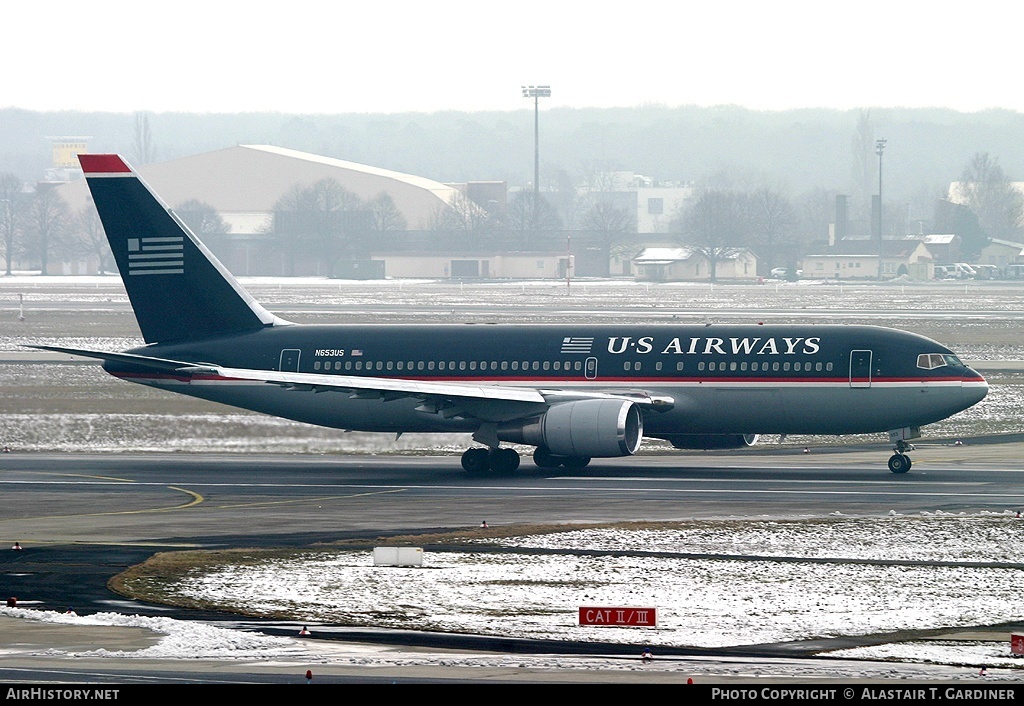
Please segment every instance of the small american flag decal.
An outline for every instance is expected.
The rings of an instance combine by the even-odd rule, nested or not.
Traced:
[[[594,339],[593,337],[565,337],[562,342],[561,353],[566,354],[576,353],[577,354],[590,354]]]
[[[128,238],[128,275],[136,275],[183,274],[183,236],[169,237]]]

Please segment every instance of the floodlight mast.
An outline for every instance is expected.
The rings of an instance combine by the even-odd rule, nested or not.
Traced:
[[[536,233],[538,229],[539,183],[539,98],[546,98],[551,96],[551,87],[547,85],[541,86],[534,86],[522,86],[522,97],[532,98],[534,102],[535,114],[535,158],[534,181],[534,195],[531,220],[532,232]]]

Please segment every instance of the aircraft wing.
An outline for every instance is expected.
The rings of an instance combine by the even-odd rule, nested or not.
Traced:
[[[334,392],[348,393],[352,397],[389,400],[412,398],[422,400],[419,411],[441,414],[446,417],[467,416],[487,421],[503,421],[541,413],[554,404],[582,399],[609,398],[629,400],[643,407],[664,411],[671,408],[673,401],[670,397],[651,395],[642,390],[618,391],[593,391],[513,386],[490,384],[472,385],[461,383],[361,376],[350,376],[235,368],[200,362],[178,361],[129,353],[117,353],[47,346],[31,346],[37,348],[147,368],[160,373],[214,379],[252,380],[280,386],[290,390],[313,393]]]

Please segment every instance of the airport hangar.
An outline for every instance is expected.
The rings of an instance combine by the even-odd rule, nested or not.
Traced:
[[[507,187],[503,182],[472,182],[453,186],[422,177],[269,145],[242,145],[139,167],[138,172],[173,209],[192,199],[212,207],[228,226],[226,236],[201,235],[204,241],[234,275],[243,276],[312,275],[363,278],[350,266],[392,277],[457,277],[564,278],[567,256],[562,242],[558,248],[512,252],[478,242],[446,243],[443,233],[431,227],[441,213],[459,203],[482,209],[476,202],[485,201],[504,211]],[[407,226],[405,231],[376,232],[366,259],[384,263],[383,267],[365,268],[366,262],[342,263],[332,272],[316,259],[300,261],[297,267],[287,272],[273,230],[275,205],[295,186],[306,187],[328,178],[366,202],[387,193]],[[91,202],[84,179],[59,186],[61,195],[75,213]]]

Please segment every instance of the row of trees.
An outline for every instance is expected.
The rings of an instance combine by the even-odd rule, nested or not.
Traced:
[[[749,248],[757,254],[762,275],[778,265],[794,268],[813,243],[826,240],[835,217],[837,192],[819,187],[794,197],[783,186],[764,182],[753,184],[718,174],[695,186],[692,198],[672,216],[672,238],[701,252],[710,264],[713,277],[716,264],[731,248]],[[428,229],[479,245],[492,245],[507,249],[542,247],[545,235],[569,230],[584,231],[610,254],[629,259],[639,251],[635,205],[614,200],[612,192],[590,191],[580,194],[568,187],[545,193],[535,204],[532,190],[514,193],[503,211],[458,195],[449,207],[436,210]],[[363,258],[380,246],[380,234],[405,230],[408,224],[390,196],[383,192],[366,201],[329,178],[309,185],[296,184],[276,202],[268,232],[293,274],[297,256],[317,258],[328,273],[339,260]],[[101,271],[111,271],[114,265],[97,214],[91,205],[74,214],[51,184],[40,184],[33,191],[11,174],[0,174],[0,242],[8,275],[18,259],[45,272],[52,261],[95,257]],[[932,232],[960,234],[966,257],[975,256],[990,239],[1024,240],[1024,197],[993,156],[978,152],[966,166],[952,196],[962,206],[951,203],[943,186],[933,192]],[[192,199],[176,206],[176,213],[203,239],[214,241],[228,233],[228,226],[212,206]],[[885,203],[883,217],[886,238],[908,233],[908,204]],[[863,213],[853,218],[852,234],[864,236],[871,232],[862,228],[871,220]]]
[[[830,225],[835,222],[837,192],[816,188],[793,200],[782,187],[762,185],[751,189],[735,188],[712,180],[698,189],[694,199],[676,215],[673,226],[680,242],[695,248],[709,260],[713,278],[715,265],[729,249],[749,247],[758,257],[762,275],[778,265],[793,269],[812,244],[828,239]],[[930,195],[933,206],[928,232],[960,235],[963,257],[972,261],[993,238],[1019,242],[1024,241],[1024,195],[994,157],[986,153],[976,153],[966,167],[951,194],[941,185]],[[883,238],[902,237],[911,233],[907,203],[883,203]],[[868,218],[870,199],[861,196],[861,213],[852,218],[851,235],[877,237]]]
[[[12,174],[0,174],[0,247],[3,251],[5,274],[10,275],[15,261],[24,261],[46,273],[52,261],[77,259],[92,256],[97,258],[101,272],[112,267],[112,259],[95,209],[91,206],[74,213],[51,184],[40,184],[33,190],[27,189],[23,183]]]

